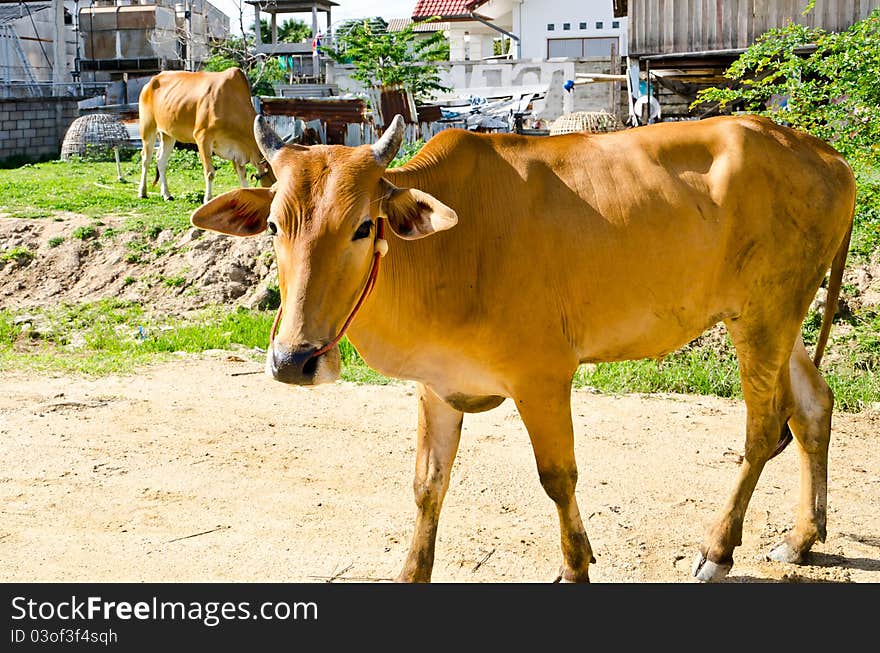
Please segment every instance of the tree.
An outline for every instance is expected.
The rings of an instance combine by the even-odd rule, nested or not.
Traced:
[[[312,35],[312,29],[304,21],[297,19],[287,19],[277,26],[277,32],[278,42],[299,43],[311,39]],[[270,24],[266,19],[260,18],[260,27],[261,39],[263,43],[271,43],[271,29]]]
[[[223,40],[211,43],[211,55],[204,62],[204,71],[221,71],[236,66],[241,68],[248,77],[253,95],[275,95],[274,83],[284,81],[286,76],[277,59],[256,54],[254,48],[254,39],[253,34],[249,34],[245,37],[234,36]]]
[[[735,104],[750,112],[767,116],[813,134],[832,144],[856,166],[877,164],[880,160],[880,38],[880,9],[875,9],[867,18],[854,24],[849,30],[837,33],[795,24],[771,30],[764,34],[733,63],[724,75],[731,81],[729,86],[705,89],[699,93],[694,106],[717,102],[723,110]]]
[[[439,91],[450,90],[441,84],[438,61],[448,59],[448,43],[441,31],[428,36],[416,35],[414,29],[419,23],[412,23],[399,32],[377,31],[369,20],[362,20],[341,33],[337,32],[337,48],[322,47],[321,51],[337,63],[354,65],[355,71],[352,77],[368,86],[383,86],[398,85],[411,92],[416,100],[429,100]]]

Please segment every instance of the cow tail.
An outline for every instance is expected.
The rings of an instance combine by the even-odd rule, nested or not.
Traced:
[[[832,262],[824,311],[820,330],[813,359],[814,365],[818,368],[820,364],[826,347],[835,313],[837,308],[844,270],[849,248],[853,226],[852,222]],[[793,438],[789,425],[786,423],[771,459],[783,451]]]
[[[158,163],[156,166],[155,175],[152,184],[152,186],[156,186],[159,180],[159,178]]]
[[[833,319],[838,305],[838,300],[842,284],[842,280],[853,228],[852,222],[832,263],[829,280],[826,302],[820,331],[817,341],[813,359],[814,365],[818,368],[821,362],[829,337]]]

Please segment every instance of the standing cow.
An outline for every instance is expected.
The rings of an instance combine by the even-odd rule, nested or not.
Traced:
[[[419,420],[414,488],[418,510],[413,541],[399,580],[430,581],[439,514],[459,442],[463,413],[484,411],[512,398],[530,435],[540,481],[557,508],[561,530],[562,581],[587,581],[593,555],[575,498],[577,476],[570,405],[571,379],[579,364],[664,357],[723,320],[736,347],[747,414],[745,453],[732,492],[698,550],[693,573],[702,581],[718,580],[730,571],[748,505],[764,465],[793,434],[801,461],[801,487],[796,524],[770,557],[796,563],[826,532],[827,457],[834,395],[817,370],[828,337],[848,249],[855,199],[854,177],[844,158],[820,140],[758,117],[720,117],[692,123],[666,123],[602,135],[570,134],[543,138],[449,130],[437,134],[404,168],[386,169],[401,144],[404,126],[399,115],[374,146],[285,146],[260,117],[254,122],[257,141],[279,180],[272,189],[233,190],[193,211],[194,226],[240,236],[273,233],[280,282],[282,319],[267,354],[267,371],[280,382],[307,385],[336,380],[341,366],[337,342],[344,329],[367,363],[381,373],[419,383]],[[830,267],[828,298],[816,352],[811,360],[800,336],[802,319]]]
[[[196,144],[204,171],[205,183],[204,202],[210,201],[215,170],[212,161],[212,153],[233,162],[242,187],[248,187],[245,165],[252,164],[257,170],[257,177],[263,187],[271,186],[275,179],[254,138],[252,127],[256,114],[252,101],[250,84],[240,68],[230,68],[221,72],[163,71],[151,78],[142,89],[139,98],[139,122],[142,145],[142,173],[138,195],[145,199],[148,169],[151,162],[157,131],[160,136],[156,179],[159,183],[164,200],[173,200],[167,185],[166,172],[169,159],[176,141]]]

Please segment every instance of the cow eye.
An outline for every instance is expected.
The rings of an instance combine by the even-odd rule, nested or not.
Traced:
[[[354,234],[352,240],[357,240],[365,238],[369,236],[373,225],[372,221],[368,219],[363,222],[358,228]]]
[[[277,235],[278,231],[277,225],[274,221],[270,220],[267,223],[267,228],[270,234],[273,236]]]

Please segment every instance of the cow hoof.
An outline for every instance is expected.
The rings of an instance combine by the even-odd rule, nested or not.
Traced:
[[[588,574],[585,572],[579,576],[572,572],[567,571],[563,565],[559,570],[556,577],[553,581],[553,583],[590,583]]]
[[[175,198],[171,195],[167,195],[169,196],[165,196],[162,198],[166,201],[173,201],[174,199]]]
[[[692,575],[702,582],[716,582],[724,579],[732,567],[732,563],[719,564],[708,560],[702,552],[698,552],[692,567]]]
[[[793,547],[787,542],[782,542],[771,550],[767,556],[769,560],[783,563],[794,564],[801,564],[803,560],[803,556],[801,552]]]

